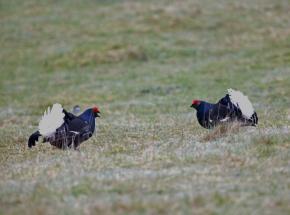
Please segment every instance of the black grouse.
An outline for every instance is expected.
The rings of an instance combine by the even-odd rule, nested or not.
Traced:
[[[215,104],[214,104],[199,100],[193,100],[191,107],[196,109],[197,113],[197,117],[199,124],[205,128],[209,129],[214,127],[219,124],[236,121],[240,122],[243,126],[256,126],[258,123],[258,118],[257,114],[254,110],[252,105],[247,96],[240,92],[232,89],[228,89],[226,96],[221,99]]]
[[[54,104],[50,111],[50,107],[44,114],[41,119],[39,123],[38,130],[32,134],[29,138],[28,143],[28,147],[30,148],[35,145],[41,135],[43,138],[43,142],[48,142],[52,145],[58,147],[56,148],[64,149],[73,147],[75,149],[83,142],[89,139],[93,134],[95,130],[95,118],[100,116],[100,110],[96,107],[90,108],[86,110],[78,116],[68,112],[59,104]]]

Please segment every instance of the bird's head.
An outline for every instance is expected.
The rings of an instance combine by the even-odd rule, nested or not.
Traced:
[[[97,106],[94,106],[92,109],[93,112],[95,117],[100,117],[100,114],[99,116],[100,112]]]
[[[199,100],[193,100],[191,106],[189,106],[196,109],[201,103],[201,101]]]

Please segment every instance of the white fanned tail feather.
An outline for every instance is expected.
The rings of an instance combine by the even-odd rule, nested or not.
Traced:
[[[54,104],[52,108],[48,107],[48,108],[44,113],[41,120],[40,120],[38,128],[41,135],[45,137],[49,137],[53,135],[55,133],[56,129],[60,127],[64,122],[64,118],[65,114],[63,113],[63,109],[61,105],[59,104]]]
[[[242,113],[245,118],[250,119],[251,117],[254,113],[254,109],[252,104],[249,100],[247,96],[245,96],[242,92],[233,90],[234,89],[228,89],[228,93],[232,103],[241,110]]]

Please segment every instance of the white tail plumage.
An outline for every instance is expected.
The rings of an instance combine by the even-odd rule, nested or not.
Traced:
[[[50,111],[50,107],[45,111],[39,123],[39,126],[38,126],[40,134],[44,136],[44,137],[48,137],[54,134],[57,128],[58,128],[64,123],[64,119],[63,119],[65,115],[64,115],[62,106],[59,104],[54,104],[51,110]]]
[[[249,101],[248,97],[243,94],[242,92],[238,91],[236,91],[230,88],[229,90],[228,88],[228,93],[232,103],[242,111],[243,116],[249,119],[251,118],[251,117],[254,113],[254,109],[251,102]]]

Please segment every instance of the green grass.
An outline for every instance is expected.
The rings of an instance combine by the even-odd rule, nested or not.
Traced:
[[[290,0],[204,1],[161,1],[98,0],[73,1],[0,0],[0,173],[0,214],[140,214],[290,214],[290,188],[290,133],[289,129],[290,111],[290,21],[289,16]],[[37,127],[38,121],[45,108],[58,101],[69,111],[76,103],[84,109],[97,103],[103,115],[97,122],[98,132],[93,138],[81,145],[80,151],[63,151],[55,149],[47,144],[40,144],[31,150],[25,145],[29,136]],[[226,89],[231,87],[244,91],[252,101],[260,119],[258,128],[242,128],[235,132],[222,135],[203,141],[214,134],[198,126],[194,111],[189,108],[192,99],[201,99],[215,102],[225,94]]]

